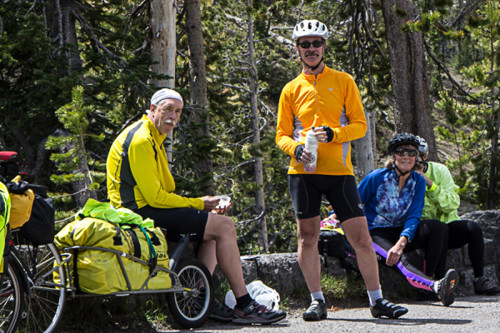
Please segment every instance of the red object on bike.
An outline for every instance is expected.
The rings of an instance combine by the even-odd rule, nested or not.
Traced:
[[[0,151],[0,160],[6,162],[15,159],[17,156],[17,152],[11,151]]]

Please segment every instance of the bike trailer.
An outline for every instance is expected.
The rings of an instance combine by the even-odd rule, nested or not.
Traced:
[[[172,285],[169,273],[169,258],[167,252],[167,244],[163,231],[159,228],[154,228],[152,220],[144,220],[138,215],[129,210],[122,209],[116,210],[107,203],[101,203],[90,198],[86,205],[77,215],[77,220],[68,224],[55,236],[54,243],[63,252],[71,251],[73,255],[73,262],[69,264],[72,274],[70,283],[85,293],[100,294],[108,294],[124,291],[137,291],[161,289],[168,289]],[[58,275],[54,278],[58,282]]]

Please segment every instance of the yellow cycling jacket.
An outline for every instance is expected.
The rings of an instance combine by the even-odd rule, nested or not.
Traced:
[[[279,102],[276,144],[286,153],[292,157],[288,174],[305,174],[303,163],[297,163],[294,153],[297,145],[305,143],[305,135],[312,127],[329,126],[334,132],[333,142],[327,143],[319,143],[317,165],[314,174],[333,175],[353,175],[353,168],[351,160],[351,141],[363,137],[366,131],[367,126],[359,91],[353,79],[349,74],[333,70],[325,66],[324,71],[316,76],[302,73],[283,88]]]
[[[107,158],[107,178],[108,196],[112,205],[117,208],[123,207],[134,210],[148,205],[155,208],[177,208],[186,207],[200,209],[204,209],[204,201],[200,198],[187,198],[174,194],[175,188],[175,182],[169,170],[167,157],[163,142],[166,136],[160,134],[153,123],[144,115],[141,119],[128,127],[114,141]]]

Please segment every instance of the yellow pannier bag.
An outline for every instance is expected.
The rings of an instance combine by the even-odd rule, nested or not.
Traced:
[[[35,195],[31,189],[27,189],[25,192],[20,194],[10,193],[11,203],[11,210],[9,222],[11,229],[15,229],[21,227],[30,219]],[[11,181],[18,183],[21,180],[19,175]]]
[[[161,270],[154,274],[150,274],[155,265],[168,269],[169,265],[169,259],[167,253],[167,243],[161,228],[149,228],[131,224],[118,224],[91,217],[86,217],[68,224],[56,234],[54,243],[63,253],[65,248],[76,246],[87,246],[111,249],[138,258],[150,264],[146,265],[132,260],[123,255],[97,249],[80,249],[73,252],[73,260],[70,264],[74,270],[73,281],[74,285],[84,292],[96,294],[108,294],[121,291],[156,289],[166,289],[171,287],[171,280],[169,274]],[[59,283],[59,277],[55,273],[54,280]],[[128,277],[130,284],[130,289],[125,278]],[[123,270],[119,261],[123,262]],[[149,280],[150,275],[154,275]]]

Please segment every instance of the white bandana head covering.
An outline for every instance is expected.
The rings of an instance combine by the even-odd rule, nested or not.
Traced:
[[[180,94],[172,89],[164,88],[154,93],[151,99],[151,104],[154,105],[158,105],[160,101],[164,100],[165,99],[175,99],[179,100],[183,105],[183,100]]]

